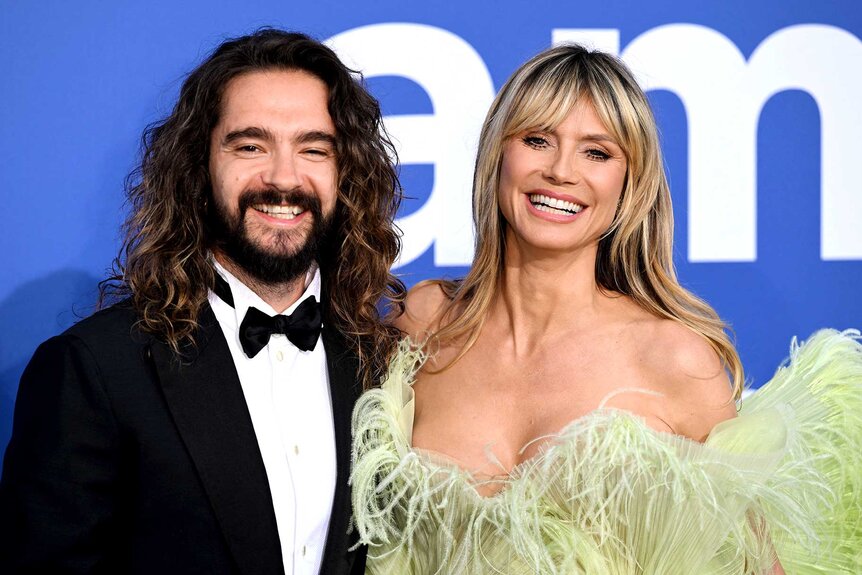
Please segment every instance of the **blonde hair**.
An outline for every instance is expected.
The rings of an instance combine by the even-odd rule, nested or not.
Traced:
[[[599,243],[595,268],[596,282],[600,288],[626,295],[653,315],[679,322],[705,338],[722,361],[731,378],[735,398],[740,397],[744,379],[741,361],[726,332],[727,326],[707,303],[679,285],[672,260],[673,218],[670,192],[664,169],[655,121],[647,98],[626,66],[613,56],[574,45],[563,45],[546,50],[522,65],[504,85],[491,106],[481,132],[473,185],[473,215],[476,232],[475,257],[466,277],[456,282],[436,280],[450,300],[442,315],[439,329],[430,337],[438,342],[465,341],[461,351],[452,364],[463,356],[477,338],[501,278],[504,263],[506,223],[499,208],[497,191],[505,140],[527,129],[551,130],[560,124],[580,98],[587,98],[626,156],[628,169],[616,217]]]

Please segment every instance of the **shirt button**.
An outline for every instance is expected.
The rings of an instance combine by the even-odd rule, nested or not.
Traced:
[[[303,545],[302,550],[302,556],[304,557],[306,556],[307,548],[305,545]]]
[[[299,449],[298,445],[294,445],[294,451],[295,455],[298,455],[299,453]]]
[[[276,357],[278,361],[283,361],[283,353],[280,349],[276,354]]]

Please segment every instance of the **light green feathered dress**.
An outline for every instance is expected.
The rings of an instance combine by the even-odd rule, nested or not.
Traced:
[[[820,331],[802,345],[793,344],[790,359],[766,386],[743,401],[738,418],[717,425],[704,444],[649,429],[640,418],[620,410],[599,409],[572,422],[535,457],[516,467],[503,490],[493,497],[479,497],[469,474],[452,464],[411,447],[413,412],[412,380],[423,358],[405,343],[392,363],[383,387],[364,393],[355,410],[352,484],[355,525],[362,543],[369,545],[368,574],[483,574],[697,575],[769,573],[775,549],[787,574],[862,574],[862,351],[858,332]]]

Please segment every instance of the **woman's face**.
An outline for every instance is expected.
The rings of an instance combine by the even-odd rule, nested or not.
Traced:
[[[622,150],[598,117],[591,102],[582,98],[556,129],[546,131],[530,129],[511,137],[504,143],[498,194],[500,208],[508,224],[507,234],[514,237],[522,246],[555,251],[570,251],[597,247],[599,239],[611,224],[621,195],[626,174],[627,162]]]

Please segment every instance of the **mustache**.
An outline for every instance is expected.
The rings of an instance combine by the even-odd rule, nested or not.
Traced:
[[[305,210],[309,210],[316,215],[321,211],[320,202],[316,195],[308,193],[301,188],[293,188],[289,190],[280,190],[272,188],[265,189],[250,189],[243,192],[238,199],[239,214],[244,214],[246,210],[255,205],[265,204],[276,205],[283,205],[287,204],[296,206]]]

